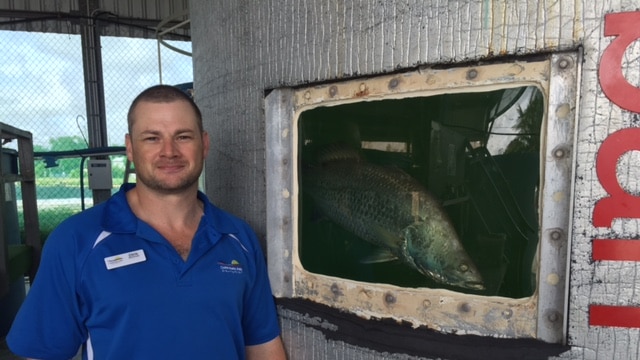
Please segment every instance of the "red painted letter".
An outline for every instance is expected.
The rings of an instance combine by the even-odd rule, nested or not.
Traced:
[[[594,207],[593,218],[593,225],[597,227],[611,227],[613,219],[618,218],[640,218],[640,197],[629,194],[621,187],[617,180],[616,168],[618,159],[628,151],[636,150],[640,150],[640,128],[628,128],[618,131],[608,136],[602,144],[596,158],[596,172],[601,184],[609,196],[598,201]]]
[[[589,325],[594,326],[620,327],[635,328],[640,328],[640,308],[636,307],[620,306],[594,305],[589,305]]]
[[[593,214],[593,225],[597,227],[611,227],[615,218],[640,218],[640,197],[627,193],[620,185],[617,179],[617,162],[627,152],[640,149],[640,128],[627,128],[613,133],[607,137],[601,145],[596,158],[596,172],[600,183],[609,195],[595,203]],[[599,81],[606,96],[614,103],[626,110],[640,113],[640,89],[630,84],[624,77],[622,71],[622,60],[627,47],[640,37],[640,12],[609,14],[605,16],[604,36],[617,36],[604,51],[599,67]],[[590,304],[589,309],[589,326],[599,326],[640,328],[640,306],[619,306]],[[640,261],[640,239],[594,239],[592,243],[592,260],[597,261]]]
[[[605,15],[604,36],[617,36],[609,46],[604,50],[599,67],[599,78],[600,84],[605,95],[613,102],[622,108],[634,112],[640,112],[640,89],[632,85],[627,81],[622,72],[622,61],[625,51],[631,43],[640,37],[640,12],[628,12],[624,13],[614,13]]]

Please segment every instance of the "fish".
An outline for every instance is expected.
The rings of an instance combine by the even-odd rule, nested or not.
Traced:
[[[317,161],[303,168],[301,180],[302,192],[309,195],[324,216],[356,236],[377,247],[388,255],[385,260],[397,259],[427,277],[439,283],[468,290],[484,290],[485,286],[481,273],[463,246],[450,219],[440,203],[418,180],[399,168],[367,162],[358,150],[334,144],[318,154]]]

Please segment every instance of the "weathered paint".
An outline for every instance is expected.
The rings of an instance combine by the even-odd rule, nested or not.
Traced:
[[[639,264],[634,258],[621,260],[610,254],[613,248],[638,238],[640,231],[636,205],[640,174],[634,141],[628,140],[610,154],[609,141],[638,127],[640,121],[637,105],[640,68],[637,63],[640,52],[637,29],[637,1],[625,0],[591,1],[483,1],[449,0],[429,1],[307,0],[261,1],[192,0],[190,4],[193,36],[196,97],[205,114],[207,130],[212,134],[212,152],[207,164],[206,182],[208,193],[221,205],[247,218],[265,240],[267,211],[284,211],[266,208],[266,179],[276,170],[266,168],[264,96],[271,89],[387,73],[437,65],[449,66],[477,63],[500,56],[524,57],[535,54],[583,49],[583,57],[574,107],[559,102],[554,114],[561,118],[569,111],[575,111],[576,123],[567,125],[562,131],[575,131],[574,143],[552,149],[548,156],[564,157],[568,150],[575,163],[562,165],[573,167],[572,191],[553,191],[548,201],[569,201],[573,209],[567,215],[571,224],[570,232],[549,232],[548,239],[568,237],[570,263],[568,295],[566,299],[567,341],[572,349],[560,357],[575,359],[640,358],[640,329],[636,323],[622,320],[635,318],[640,303]],[[323,338],[294,315],[288,313],[283,318],[284,336],[291,358],[360,359],[399,358],[403,355],[383,354]],[[402,302],[402,290],[389,289],[389,293],[373,294],[337,286],[334,293],[354,291],[361,297],[373,297],[382,306],[399,306],[384,300],[389,294],[398,303]],[[626,197],[630,205],[612,216],[603,211],[602,218],[595,209],[608,199],[620,200]],[[353,88],[353,96],[369,96],[371,87]],[[543,276],[552,283],[563,281],[557,270]],[[292,219],[284,218],[279,235],[291,231]],[[468,304],[453,309],[474,311],[476,305]],[[329,86],[325,91],[336,96],[341,93]],[[282,257],[292,257],[294,248],[282,253]],[[424,302],[411,305],[426,308]],[[294,280],[283,278],[291,287]],[[292,175],[278,172],[283,178]]]

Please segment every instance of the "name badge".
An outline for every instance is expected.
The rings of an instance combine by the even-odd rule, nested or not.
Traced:
[[[146,261],[146,259],[143,249],[108,257],[104,259],[107,269],[109,270],[138,263]]]

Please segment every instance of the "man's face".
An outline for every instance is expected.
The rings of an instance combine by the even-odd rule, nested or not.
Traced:
[[[130,132],[125,139],[128,159],[134,163],[138,185],[145,186],[150,189],[158,192],[170,194],[179,192],[197,187],[197,182],[203,168],[204,159],[209,147],[209,141],[208,134],[201,132],[198,127],[196,115],[188,102],[184,101],[175,101],[167,103],[139,102],[134,111],[134,122]]]

